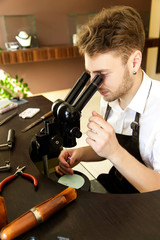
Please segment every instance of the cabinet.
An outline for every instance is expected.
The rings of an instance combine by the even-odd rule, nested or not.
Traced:
[[[9,45],[11,45],[15,44],[15,46],[20,47],[22,46],[17,41],[16,37],[17,38],[21,32],[22,34],[23,32],[23,37],[19,37],[23,42],[28,40],[27,39],[26,36],[24,38],[24,33],[27,34],[28,38],[31,39],[30,42],[29,46],[32,48],[34,48],[38,47],[38,42],[36,28],[36,23],[35,16],[33,15],[0,15],[0,46],[2,49],[9,48]]]

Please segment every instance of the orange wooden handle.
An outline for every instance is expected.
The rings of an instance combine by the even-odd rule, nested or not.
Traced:
[[[8,221],[7,213],[6,210],[4,198],[0,196],[0,229],[6,225],[7,225]]]
[[[27,231],[28,231],[37,225],[41,222],[43,222],[50,217],[55,213],[72,201],[77,198],[77,193],[75,189],[69,187],[54,197],[49,199],[42,203],[31,209],[27,212],[4,227],[2,229],[0,235],[0,239],[3,240],[11,240],[19,236]]]
[[[43,119],[45,119],[51,116],[52,116],[52,111],[50,111],[48,112],[41,117]]]

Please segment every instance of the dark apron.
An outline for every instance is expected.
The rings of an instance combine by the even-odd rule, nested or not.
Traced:
[[[109,193],[138,193],[138,190],[133,187],[119,172],[114,166],[113,166],[109,172],[108,174],[100,174],[97,179],[106,189]],[[139,161],[144,164],[139,151],[139,120],[140,114],[138,113],[136,113],[135,120],[131,123],[131,127],[133,130],[132,135],[130,136],[120,134],[116,134],[119,144],[124,148],[133,156]],[[108,117],[111,109],[112,108],[108,105],[105,116],[105,120],[107,120]]]

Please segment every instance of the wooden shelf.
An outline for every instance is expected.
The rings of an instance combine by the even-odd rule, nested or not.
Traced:
[[[36,62],[53,60],[62,59],[66,59],[71,58],[80,57],[80,55],[77,47],[76,46],[68,45],[58,45],[56,46],[44,47],[20,50],[15,51],[11,51],[3,50],[0,54],[0,65],[16,64]],[[145,48],[156,47],[160,47],[160,38],[154,38],[152,39],[146,39],[145,44]]]
[[[0,63],[1,65],[14,64],[26,63],[35,62],[45,61],[61,59],[65,59],[69,58],[80,57],[80,55],[76,46],[68,45],[61,45],[57,46],[43,47],[37,48],[23,49],[15,51],[11,51],[3,50],[1,54],[0,52]]]

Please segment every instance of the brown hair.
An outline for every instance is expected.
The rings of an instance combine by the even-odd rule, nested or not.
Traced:
[[[139,14],[136,10],[131,7],[125,6],[115,6],[107,9],[104,9],[94,17],[85,25],[82,26],[78,35],[77,45],[81,54],[87,53],[88,55],[92,56],[97,53],[102,53],[110,51],[116,51],[117,53],[122,55],[122,59],[126,62],[133,50],[137,49],[143,52],[145,40],[145,35],[142,20]]]

